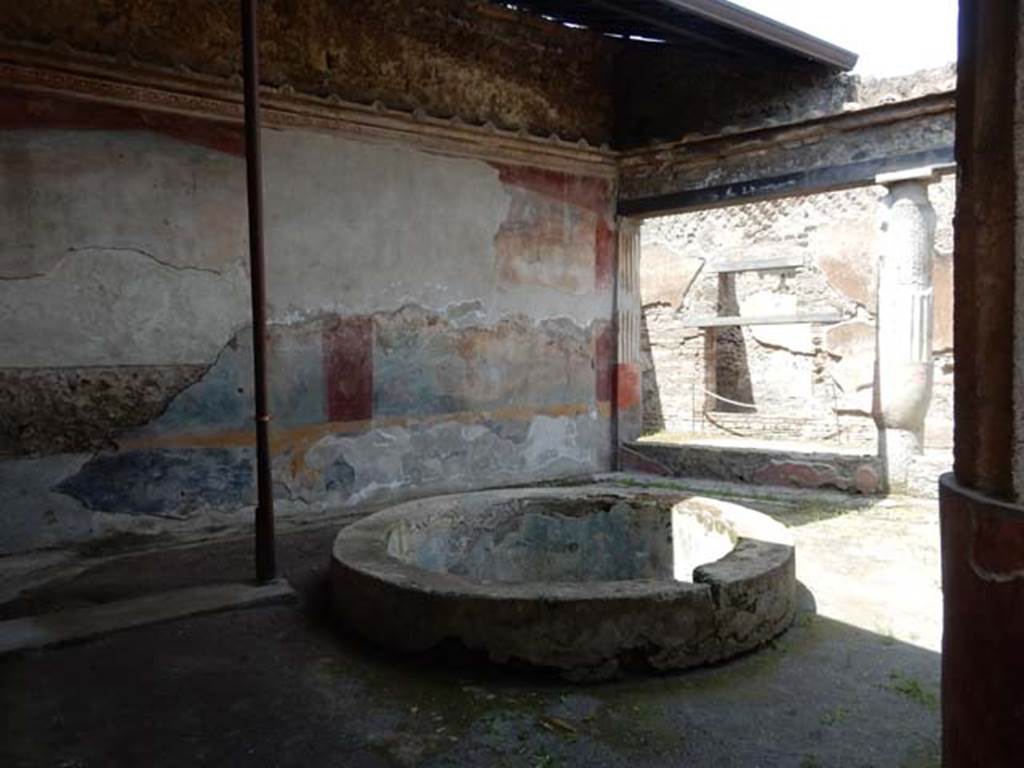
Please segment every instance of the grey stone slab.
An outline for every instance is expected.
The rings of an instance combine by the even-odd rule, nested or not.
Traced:
[[[793,314],[789,315],[725,316],[683,318],[683,324],[693,327],[716,327],[739,326],[815,323],[826,324],[838,322],[845,318],[840,312],[823,312],[821,313]]]
[[[185,617],[253,606],[294,600],[297,594],[285,580],[277,580],[263,585],[231,583],[175,590],[88,607],[8,620],[0,623],[0,656],[14,652],[41,648],[84,640],[131,628],[155,624]]]

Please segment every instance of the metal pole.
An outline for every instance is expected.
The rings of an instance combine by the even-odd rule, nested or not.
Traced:
[[[241,0],[243,51],[245,134],[253,339],[257,493],[257,506],[255,516],[255,560],[257,581],[269,581],[276,577],[273,494],[270,458],[268,396],[266,368],[266,290],[263,237],[262,174],[261,156],[257,16],[257,0]]]

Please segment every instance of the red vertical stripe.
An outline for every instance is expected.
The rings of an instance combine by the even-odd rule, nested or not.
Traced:
[[[595,338],[595,363],[596,385],[596,398],[598,402],[612,402],[612,383],[615,342],[613,330],[610,324],[604,324]]]
[[[611,287],[613,283],[614,259],[616,244],[616,232],[607,225],[603,217],[598,219],[595,237],[595,288],[604,289]]]
[[[323,333],[323,345],[326,403],[328,421],[358,421],[372,419],[373,383],[373,318],[363,316],[339,317],[327,325]]]
[[[617,406],[624,411],[639,405],[641,397],[641,378],[639,368],[635,363],[625,363],[616,365],[617,387]]]

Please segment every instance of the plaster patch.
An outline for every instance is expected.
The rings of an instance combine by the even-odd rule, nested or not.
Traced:
[[[687,254],[662,243],[643,244],[642,259],[642,277],[640,286],[641,304],[646,305],[657,303],[667,304],[674,309],[680,307],[686,298],[691,286],[704,267],[706,259]]]
[[[0,281],[0,367],[59,367],[137,365],[208,364],[249,315],[247,281],[242,265],[235,265],[222,274],[180,269],[153,260],[135,249],[93,250],[73,254],[59,262],[49,274],[32,280]]]
[[[443,317],[412,306],[393,314],[379,314],[375,317],[373,370],[374,374],[373,408],[375,416],[402,416],[452,413],[528,404],[533,407],[588,401],[594,397],[590,331],[562,319],[534,323],[522,316],[505,317],[494,326],[452,328]]]
[[[264,134],[268,284],[271,317],[280,321],[296,313],[368,314],[407,301],[434,308],[491,295],[495,289],[493,239],[508,210],[509,196],[493,168],[482,162],[433,155],[403,147],[360,142],[342,136],[296,131],[269,131]]]
[[[544,416],[539,416],[532,421],[526,440],[524,451],[524,458],[528,465],[539,467],[551,462],[564,455],[571,455],[577,450],[577,435],[572,421],[565,417],[556,418]]]
[[[75,248],[137,249],[170,266],[225,272],[245,257],[245,207],[244,166],[241,158],[148,132],[138,131],[0,130],[0,195],[6,204],[0,208],[0,278],[45,276]]]
[[[597,234],[600,221],[596,214],[554,201],[549,201],[518,190],[513,193],[509,215],[495,237],[499,275],[502,285],[544,285],[572,294],[590,294],[595,284],[595,262],[599,255]]]
[[[50,546],[64,545],[87,539],[94,533],[93,514],[74,499],[51,489],[63,479],[78,472],[89,458],[86,454],[63,454],[35,459],[10,459],[0,462],[0,507],[3,511],[3,523],[0,527],[0,555]]]
[[[862,321],[849,321],[828,328],[825,333],[825,341],[829,354],[838,358],[830,367],[832,377],[841,390],[842,398],[840,405],[844,410],[870,414],[874,381],[876,330],[874,324]]]

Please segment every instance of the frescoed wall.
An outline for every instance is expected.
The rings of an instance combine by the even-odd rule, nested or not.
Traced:
[[[606,469],[610,461],[609,344],[614,256],[613,184],[604,178],[429,153],[414,146],[350,138],[337,133],[270,129],[263,133],[275,491],[282,517],[304,519],[345,508],[356,510],[394,498],[533,481]],[[254,500],[250,339],[243,147],[237,127],[195,119],[9,92],[0,105],[0,397],[0,505],[5,511],[0,553],[71,543],[115,533],[211,532],[248,522]]]

